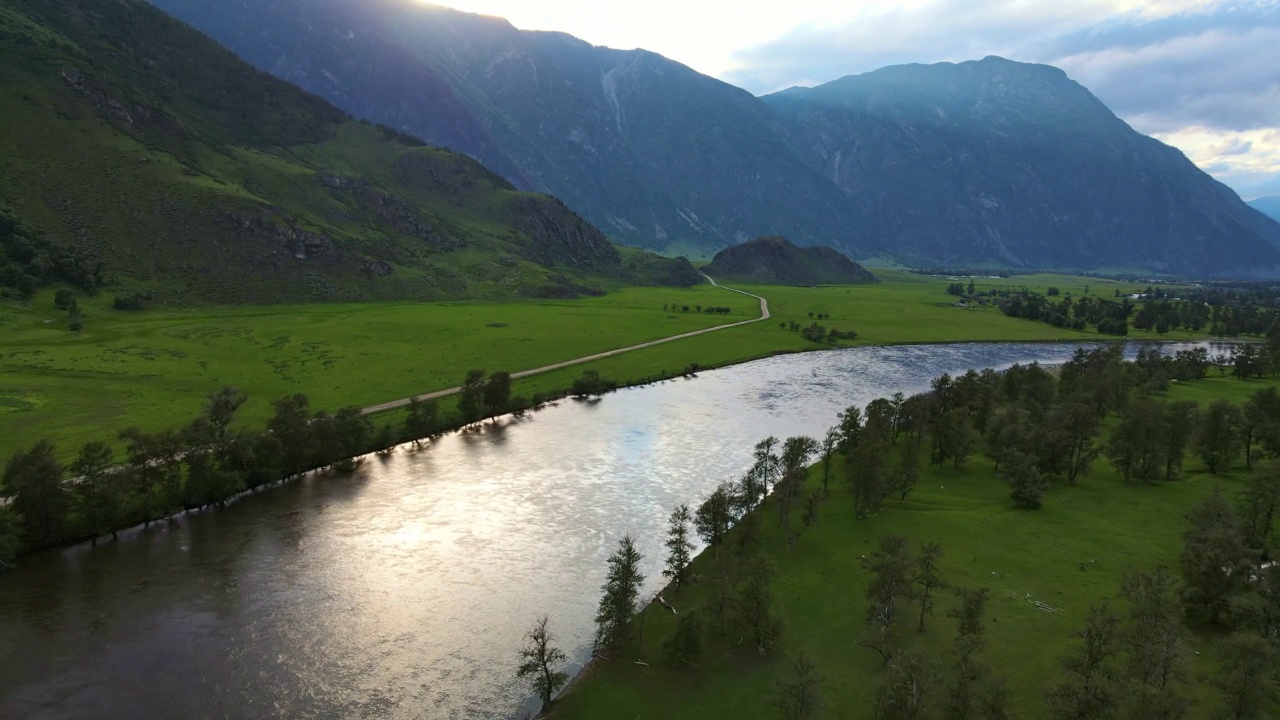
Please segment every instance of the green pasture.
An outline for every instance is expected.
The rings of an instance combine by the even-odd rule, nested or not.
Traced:
[[[110,309],[107,297],[78,299],[87,316],[83,333],[68,332],[65,314],[53,307],[51,290],[29,303],[0,303],[0,457],[47,436],[69,457],[87,440],[111,440],[119,429],[133,424],[150,431],[178,426],[193,417],[209,394],[228,384],[243,388],[251,397],[241,419],[255,423],[267,416],[271,399],[298,392],[307,394],[316,408],[364,406],[456,386],[470,368],[517,371],[756,316],[758,304],[754,299],[706,284],[689,289],[624,288],[600,297],[553,301],[327,304],[155,309],[131,314]],[[831,315],[822,325],[860,332],[858,344],[970,341],[1035,341],[1097,339],[1101,336],[1003,316],[996,308],[961,308],[945,290],[948,280],[885,270],[882,284],[814,288],[742,286],[769,299],[773,319],[662,345],[517,381],[513,391],[521,396],[564,390],[587,368],[623,385],[683,371],[691,366],[714,367],[778,353],[822,349],[778,324],[814,322],[809,313]],[[1024,276],[1008,282],[1059,284],[1065,293],[1072,282],[1089,283],[1091,292],[1138,289],[1136,285],[1062,276]],[[693,313],[697,305],[731,307],[730,315]],[[670,309],[687,303],[690,313]]]
[[[1040,511],[1017,510],[989,461],[976,457],[959,470],[927,468],[907,502],[892,500],[878,517],[857,521],[839,466],[833,469],[833,496],[822,505],[817,523],[802,532],[794,550],[787,549],[770,502],[761,508],[759,548],[775,562],[774,598],[784,623],[780,644],[762,658],[738,630],[705,632],[702,659],[695,669],[674,669],[663,660],[659,645],[673,631],[675,618],[659,609],[648,613],[642,647],[626,649],[617,660],[597,665],[556,703],[554,718],[730,718],[737,720],[780,717],[770,702],[773,680],[782,677],[800,651],[813,660],[824,679],[820,689],[830,718],[868,718],[884,663],[874,651],[854,644],[863,635],[868,575],[859,558],[872,553],[883,535],[907,536],[915,549],[932,540],[944,546],[943,576],[951,584],[989,588],[986,661],[1009,680],[1015,717],[1044,717],[1044,691],[1063,679],[1058,660],[1078,643],[1069,634],[1082,625],[1089,606],[1109,601],[1119,609],[1118,588],[1124,571],[1167,565],[1176,575],[1186,512],[1220,484],[1231,498],[1241,486],[1245,471],[1214,477],[1190,456],[1183,480],[1148,486],[1126,485],[1104,460],[1076,486],[1054,485]],[[955,622],[945,616],[955,601],[945,594],[919,634],[908,620],[900,631],[903,647],[919,647],[944,667],[949,661]],[[1208,630],[1193,638],[1190,677],[1196,704],[1191,717],[1211,717],[1218,702],[1210,681],[1217,666]],[[1174,387],[1170,400],[1222,393],[1235,399],[1264,385],[1223,379]],[[665,597],[683,614],[699,608],[704,627],[714,623],[708,606],[709,582],[666,592]],[[707,577],[714,559],[709,551],[696,558],[692,570]],[[811,489],[821,483],[821,468],[815,465],[807,482]],[[650,666],[632,664],[637,653]],[[1037,600],[1061,612],[1040,609]]]

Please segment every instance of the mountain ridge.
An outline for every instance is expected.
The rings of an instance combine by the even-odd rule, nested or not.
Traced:
[[[955,64],[897,66],[759,98],[648,51],[600,48],[562,33],[521,31],[502,20],[419,4],[330,0],[270,0],[246,4],[153,0],[157,5],[196,25],[258,65],[315,90],[340,105],[397,127],[480,158],[521,187],[550,190],[619,242],[668,251],[706,253],[761,235],[782,234],[802,245],[831,245],[857,257],[886,256],[917,264],[982,264],[1096,271],[1110,269],[1217,276],[1280,274],[1280,235],[1230,191],[1200,171],[1175,150],[1138,134],[1059,69],[994,58]],[[398,58],[406,92],[417,91],[413,77],[428,74],[450,90],[428,111],[409,119],[396,96],[344,105],[343,94],[377,85],[386,72],[365,61],[366,45]],[[864,97],[828,104],[815,101],[870,84]],[[942,110],[953,122],[940,123],[925,114]],[[461,125],[475,130],[469,135],[446,132]],[[955,105],[977,96],[986,104]]]
[[[559,297],[599,293],[611,282],[701,282],[688,261],[647,258],[616,246],[556,198],[523,192],[469,157],[433,147],[391,129],[358,122],[328,102],[255,69],[185,24],[138,0],[73,0],[57,3],[15,0],[0,8],[0,74],[7,92],[0,93],[0,113],[11,131],[0,137],[0,199],[16,221],[101,260],[124,289],[144,287],[160,302],[259,302],[504,296]]]
[[[738,282],[800,286],[861,284],[880,282],[873,274],[836,249],[824,246],[798,247],[782,236],[765,236],[721,250],[702,270],[712,276],[726,280]]]

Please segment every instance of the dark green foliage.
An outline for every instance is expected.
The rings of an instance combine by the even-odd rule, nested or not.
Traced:
[[[22,537],[29,547],[36,548],[55,542],[61,538],[73,499],[63,483],[63,466],[58,462],[54,446],[43,439],[27,450],[18,451],[7,462],[0,487],[0,497],[11,499],[13,511],[22,519]]]
[[[1003,679],[993,676],[989,667],[980,656],[986,645],[984,615],[989,593],[987,589],[955,588],[959,603],[948,615],[956,621],[957,629],[953,647],[956,659],[950,681],[946,690],[945,709],[946,717],[958,720],[982,718],[986,720],[997,720],[1008,716],[1008,689]]]
[[[601,377],[597,370],[586,370],[580,377],[574,380],[571,389],[572,395],[582,398],[597,395],[601,395],[617,388],[617,383]]]
[[[774,608],[772,589],[773,568],[768,558],[756,557],[745,561],[741,569],[741,582],[734,602],[736,623],[748,637],[760,655],[766,655],[781,633],[782,626]]]
[[[691,560],[694,547],[690,536],[692,519],[691,514],[687,505],[679,505],[670,516],[667,538],[665,542],[668,554],[663,575],[668,578],[678,587],[682,584],[686,570]]]
[[[602,594],[595,619],[596,627],[594,646],[597,652],[618,650],[630,636],[630,620],[636,613],[640,590],[644,577],[639,571],[639,564],[642,558],[631,537],[627,535],[620,539],[618,549],[607,560],[606,578],[602,588]]]
[[[437,400],[420,401],[416,398],[410,398],[407,415],[404,424],[405,436],[417,443],[434,435],[440,430],[439,404]]]
[[[1174,720],[1185,716],[1191,704],[1185,695],[1187,652],[1185,633],[1180,621],[1182,613],[1173,579],[1163,567],[1151,572],[1131,572],[1126,575],[1121,585],[1121,595],[1128,601],[1128,612],[1123,624],[1123,640],[1127,661],[1124,674],[1130,686],[1124,703],[1130,716]]]
[[[1222,695],[1222,705],[1214,717],[1224,720],[1260,720],[1269,716],[1269,710],[1273,708],[1277,692],[1277,658],[1275,646],[1256,636],[1242,633],[1233,633],[1221,645],[1222,662],[1215,683]]]
[[[1062,682],[1046,693],[1049,717],[1055,720],[1104,720],[1114,716],[1122,695],[1122,689],[1115,663],[1121,649],[1121,619],[1106,606],[1090,607],[1084,626],[1071,634],[1082,641],[1082,645],[1062,659],[1062,663],[1066,676]]]
[[[737,516],[735,512],[735,497],[732,484],[727,482],[720,484],[697,509],[694,518],[694,526],[700,538],[716,552],[723,537],[733,525]]]
[[[22,516],[9,505],[0,506],[0,571],[10,567],[23,547],[22,536],[24,525]]]
[[[486,371],[476,369],[468,371],[460,392],[457,406],[463,422],[467,424],[475,422],[484,417],[486,383],[484,377]]]
[[[1196,451],[1212,473],[1224,472],[1230,469],[1231,464],[1240,452],[1239,432],[1242,416],[1239,408],[1223,398],[1212,402],[1204,412],[1195,441]]]
[[[103,264],[85,250],[51,239],[43,232],[27,225],[10,209],[0,205],[0,286],[16,290],[21,297],[28,298],[39,288],[58,282],[64,282],[88,292],[93,292],[105,282]],[[71,314],[75,301],[69,290],[59,290],[56,306]]]
[[[695,609],[680,616],[676,624],[674,632],[662,644],[663,653],[668,662],[676,666],[689,668],[696,666],[701,658],[702,650],[702,625],[700,616]]]
[[[920,602],[919,629],[922,633],[925,629],[925,616],[933,612],[936,591],[947,586],[942,578],[938,565],[944,552],[942,547],[936,543],[929,542],[923,546],[919,555],[915,560],[915,565],[912,580],[914,587],[913,593]]]
[[[87,531],[95,538],[112,530],[119,522],[125,498],[121,474],[112,471],[113,450],[102,442],[90,442],[83,447],[77,458],[68,468],[74,482],[76,507]]]
[[[1190,526],[1183,536],[1184,546],[1181,556],[1181,565],[1184,589],[1183,598],[1189,612],[1215,622],[1229,609],[1231,598],[1247,581],[1250,571],[1244,538],[1231,507],[1219,488],[1215,487],[1213,494],[1203,502],[1194,507],[1188,515]]]
[[[511,402],[511,377],[509,373],[504,371],[498,371],[490,374],[483,387],[482,398],[485,415],[491,418],[505,413],[508,409]]]
[[[1153,427],[1159,428],[1163,424],[1164,410],[1163,404],[1147,399],[1135,401],[1127,408],[1106,444],[1105,453],[1112,463],[1121,473],[1126,482],[1152,483],[1162,477],[1165,469],[1165,458],[1161,451],[1159,434],[1151,431]]]
[[[526,646],[520,650],[520,663],[517,669],[517,677],[528,679],[535,693],[545,706],[550,704],[554,695],[569,679],[569,674],[556,668],[565,661],[567,656],[561,649],[553,645],[553,639],[548,629],[549,618],[543,614],[526,635]]]
[[[878,720],[923,720],[934,716],[933,711],[937,704],[936,695],[942,681],[941,667],[925,654],[916,650],[907,650],[895,656],[889,663],[876,691],[875,716]]]
[[[819,688],[823,681],[812,661],[802,652],[796,658],[788,674],[784,677],[775,681],[773,703],[779,710],[783,720],[810,720],[819,717],[823,705],[820,695]]]
[[[293,395],[273,401],[274,413],[267,423],[267,430],[280,445],[282,452],[281,461],[284,475],[293,475],[312,469],[318,450],[311,427],[311,418],[308,398],[302,394]]]
[[[873,575],[865,593],[868,603],[864,620],[868,628],[863,637],[857,644],[875,650],[887,664],[893,657],[897,640],[895,632],[898,625],[901,606],[912,595],[914,578],[912,561],[908,540],[899,536],[886,536],[881,539],[878,549],[868,557],[863,558],[862,563]]]
[[[1280,505],[1280,462],[1273,461],[1256,469],[1254,473],[1246,480],[1246,486],[1241,493],[1238,512],[1245,541],[1250,548],[1261,549],[1269,546],[1274,530],[1274,521],[1277,509]]]
[[[1037,509],[1041,507],[1044,493],[1048,488],[1048,483],[1032,457],[1014,450],[1007,453],[1004,475],[1011,488],[1010,496],[1016,506],[1022,509]]]

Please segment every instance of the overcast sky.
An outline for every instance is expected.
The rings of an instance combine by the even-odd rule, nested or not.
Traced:
[[[897,2],[862,2],[855,0],[761,0],[752,3],[691,0],[436,0],[439,4],[507,18],[519,28],[564,31],[595,44],[625,49],[643,47],[760,95],[794,85],[812,85],[896,63],[976,60],[987,55],[1056,65],[1092,91],[1136,129],[1178,147],[1198,165],[1248,198],[1280,192],[1280,0],[1002,0],[904,0]]]

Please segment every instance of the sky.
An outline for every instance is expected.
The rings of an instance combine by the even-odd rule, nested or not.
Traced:
[[[623,49],[645,48],[759,95],[795,85],[813,85],[892,64],[974,60],[991,55],[1058,66],[1090,90],[1135,129],[1177,147],[1203,169],[1247,198],[1280,194],[1280,0],[900,0],[896,2],[849,0],[757,0],[748,3],[698,0],[434,0],[456,9],[504,17],[521,29],[564,31],[594,44]]]

